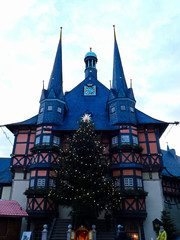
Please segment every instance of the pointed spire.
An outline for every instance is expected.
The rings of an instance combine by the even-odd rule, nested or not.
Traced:
[[[113,25],[114,31],[114,52],[113,69],[113,76],[112,87],[117,93],[121,87],[127,95],[127,86],[125,78],[120,55],[117,42],[116,40],[115,25]]]
[[[62,67],[62,26],[60,29],[60,38],[58,46],[54,63],[51,75],[49,82],[48,88],[48,92],[50,92],[52,88],[53,89],[57,98],[63,91],[63,84]]]

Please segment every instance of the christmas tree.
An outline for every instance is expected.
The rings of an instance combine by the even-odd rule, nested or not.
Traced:
[[[115,200],[114,183],[113,179],[108,176],[108,165],[106,158],[103,154],[104,147],[101,143],[100,135],[96,134],[94,127],[94,123],[85,118],[78,124],[81,124],[73,136],[68,138],[68,147],[61,149],[61,153],[59,159],[59,170],[57,171],[56,184],[56,188],[51,190],[50,193],[51,198],[61,205],[72,208],[71,216],[73,221],[73,227],[76,228],[82,225],[86,226],[88,228],[95,223],[99,213],[108,206],[114,203],[119,204],[120,200],[119,198]]]
[[[161,220],[162,224],[167,234],[167,238],[173,240],[175,240],[177,237],[177,233],[175,225],[172,219],[171,220],[170,212],[166,210],[164,210],[162,211]]]

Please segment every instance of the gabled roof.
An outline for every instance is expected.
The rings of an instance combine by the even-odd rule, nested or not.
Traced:
[[[4,216],[19,217],[28,216],[27,212],[21,207],[19,203],[13,200],[4,200],[0,199],[0,217]]]
[[[0,158],[0,184],[3,183],[10,183],[12,182],[12,178],[10,170],[10,164],[11,158]]]
[[[163,161],[163,164],[165,168],[162,172],[162,175],[165,176],[171,177],[176,176],[174,177],[179,177],[180,180],[180,156],[177,156],[174,149],[171,149],[166,151],[165,150],[161,150],[163,155],[162,157]],[[166,168],[167,170],[167,171],[165,170]]]

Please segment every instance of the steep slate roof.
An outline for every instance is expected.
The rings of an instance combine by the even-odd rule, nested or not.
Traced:
[[[6,126],[10,131],[14,131],[12,130],[16,129],[21,126],[32,126],[30,125],[35,126],[37,122],[37,119],[38,115],[37,115],[35,116],[34,116],[31,118],[21,122],[16,123],[8,124]]]
[[[163,159],[163,164],[166,169],[167,167],[167,172],[165,169],[162,171],[162,175],[170,177],[173,177],[169,174],[171,174],[176,177],[180,177],[180,156],[177,156],[174,149],[172,149],[165,151],[166,150],[161,150],[163,155],[162,157]]]
[[[10,170],[10,164],[11,158],[0,158],[0,184],[3,183],[10,183],[12,182],[12,178]]]
[[[6,216],[19,217],[28,216],[27,212],[21,207],[19,203],[13,200],[4,200],[0,199],[0,217],[4,216],[8,217]]]
[[[66,115],[64,123],[60,126],[55,129],[64,130],[73,130],[77,129],[79,125],[78,125],[77,121],[80,120],[84,113],[91,113],[92,117],[93,122],[94,120],[96,130],[108,130],[116,128],[111,126],[110,125],[108,121],[108,112],[106,108],[107,101],[109,94],[109,89],[108,89],[96,79],[92,77],[90,81],[88,77],[83,81],[76,87],[65,95],[65,99],[67,103],[68,107],[68,111]],[[88,83],[95,84],[97,88],[97,92],[96,96],[84,96],[84,86]]]
[[[61,96],[63,91],[62,86],[63,88],[62,83],[63,79],[62,72],[62,28],[61,28],[59,44],[58,45],[57,52],[56,54],[54,63],[52,71],[49,82],[48,89],[48,94],[51,94],[52,90],[55,95],[53,98]]]
[[[123,89],[127,96],[127,86],[123,69],[120,55],[117,42],[116,40],[115,25],[114,28],[114,51],[113,68],[113,73],[112,88],[117,92],[121,89]]]

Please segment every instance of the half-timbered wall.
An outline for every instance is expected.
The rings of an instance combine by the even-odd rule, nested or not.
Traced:
[[[35,134],[35,130],[19,130],[17,134],[15,135],[14,146],[12,154],[12,160],[11,165],[14,167],[29,167],[32,155],[31,151],[29,150],[34,146]]]
[[[157,171],[157,168],[162,168],[162,154],[160,149],[159,140],[158,130],[151,128],[148,129],[138,129],[138,134],[139,144],[142,148],[143,149],[141,158],[142,160],[142,164],[143,164],[145,168],[153,168],[151,169]]]

